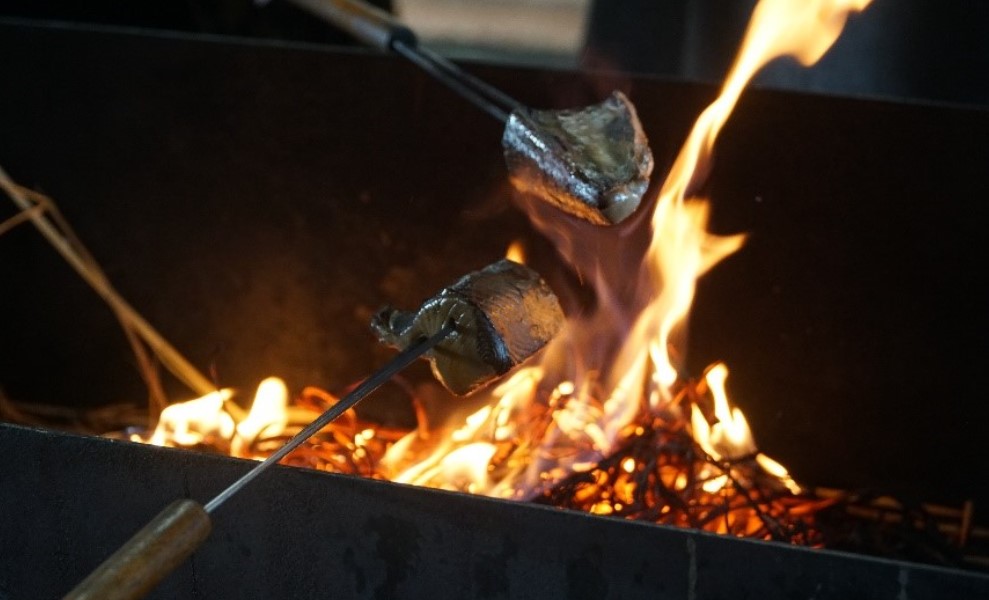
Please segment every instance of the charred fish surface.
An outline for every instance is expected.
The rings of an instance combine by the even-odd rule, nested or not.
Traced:
[[[513,111],[508,120],[502,141],[511,181],[518,191],[536,196],[574,215],[598,225],[618,224],[636,210],[648,186],[653,166],[652,154],[633,105],[623,93],[616,91],[602,103],[579,109],[560,111],[541,111],[522,107]]]
[[[469,394],[521,363],[545,345],[562,327],[564,317],[557,298],[537,272],[523,265],[503,259],[480,270],[470,273],[428,300],[415,312],[404,312],[386,306],[372,320],[371,327],[382,342],[403,349],[420,338],[431,335],[451,321],[456,325],[455,332],[426,355],[438,380],[457,396]]]

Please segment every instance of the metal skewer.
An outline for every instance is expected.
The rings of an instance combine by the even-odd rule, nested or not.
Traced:
[[[500,90],[460,69],[452,62],[426,48],[417,45],[411,46],[400,40],[394,40],[391,47],[394,51],[412,62],[454,91],[501,122],[506,123],[510,114],[515,110],[523,106],[515,100]]]
[[[312,422],[271,455],[204,505],[189,499],[177,501],[168,506],[63,598],[74,600],[136,600],[145,596],[173,570],[188,558],[209,535],[212,525],[209,515],[235,494],[344,412],[355,405],[400,371],[455,332],[454,322],[448,322],[439,331],[409,346],[342,399]]]
[[[409,347],[397,355],[384,366],[366,379],[351,392],[313,421],[276,451],[203,506],[210,515],[221,505],[262,473],[278,462],[292,451],[394,376],[451,334],[456,329],[451,321],[429,338],[423,338],[420,342]]]
[[[379,8],[356,0],[288,0],[293,4],[340,27],[362,42],[383,51],[393,51],[409,60],[455,92],[502,123],[507,122],[510,113],[523,105],[500,90],[463,71],[452,62],[426,48],[419,46],[416,34],[409,28]],[[254,0],[257,6],[267,5],[271,0]]]
[[[621,222],[635,211],[648,187],[654,160],[632,103],[619,91],[597,105],[563,111],[537,110],[527,107],[493,86],[463,71],[452,62],[420,45],[414,32],[390,14],[362,0],[286,0],[306,11],[335,25],[366,45],[385,52],[393,52],[409,60],[435,79],[505,125],[502,143],[512,182],[516,188],[579,218],[597,225],[611,225]],[[262,6],[271,0],[254,0]]]

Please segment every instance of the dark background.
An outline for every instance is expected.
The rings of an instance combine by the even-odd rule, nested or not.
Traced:
[[[131,2],[124,0],[98,0],[83,2],[68,0],[0,0],[0,15],[40,20],[51,20],[90,24],[125,26],[164,31],[178,31],[188,33],[302,41],[338,45],[352,45],[351,38],[307,13],[286,2],[275,1],[263,7],[256,6],[252,0],[148,0],[140,2]],[[391,11],[391,0],[369,0],[369,4]]]
[[[982,105],[989,102],[989,3],[982,0],[874,0],[863,15],[853,18],[837,44],[815,69],[807,70],[785,61],[768,68],[758,79],[758,85],[822,93]],[[714,83],[721,81],[737,48],[755,0],[593,0],[589,9],[584,46],[573,60],[577,68],[657,75],[678,80]],[[119,25],[202,34],[302,41],[338,45],[351,45],[351,39],[287,3],[277,0],[259,8],[250,0],[146,0],[140,3],[121,0],[60,1],[0,0],[0,15]],[[481,55],[494,62],[504,62],[520,55],[516,49],[487,50]],[[391,0],[371,0],[376,5],[390,10]],[[539,62],[538,55],[526,63]]]

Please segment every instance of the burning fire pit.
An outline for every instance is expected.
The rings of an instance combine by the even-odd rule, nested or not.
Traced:
[[[508,239],[526,239],[533,260],[552,267],[555,255],[505,206],[500,162],[478,118],[453,106],[433,115],[442,93],[388,60],[299,50],[219,45],[14,27],[6,44],[40,48],[16,67],[29,74],[45,56],[44,38],[75,41],[81,52],[56,80],[79,81],[80,104],[60,114],[31,88],[4,108],[3,128],[24,152],[7,165],[21,176],[63,187],[49,190],[61,201],[84,194],[78,207],[64,207],[106,264],[132,299],[200,364],[214,363],[220,383],[247,387],[260,372],[284,373],[294,387],[312,382],[329,387],[355,379],[383,353],[370,345],[355,348],[352,340],[367,339],[362,324],[384,295],[395,304],[410,305],[453,269],[501,252]],[[955,276],[930,256],[971,260],[972,220],[928,209],[934,182],[952,181],[954,197],[979,197],[978,161],[966,155],[964,141],[972,127],[987,126],[983,113],[758,94],[743,106],[741,124],[728,126],[711,183],[715,230],[753,232],[748,247],[737,255],[702,284],[686,369],[697,374],[711,359],[725,357],[741,377],[741,394],[763,449],[773,451],[804,480],[928,493],[933,482],[947,499],[973,492],[952,471],[936,468],[946,445],[956,466],[978,440],[962,436],[921,453],[896,446],[910,431],[909,406],[883,411],[885,389],[899,401],[941,391],[943,384],[969,385],[956,364],[930,347],[929,336],[906,346],[897,334],[887,346],[875,331],[915,331],[943,300],[944,285],[928,290],[901,279],[902,273],[944,284]],[[670,162],[686,126],[707,98],[709,91],[640,80],[629,85],[642,114],[651,97],[664,112],[643,118],[660,167]],[[113,399],[133,393],[96,361],[66,374],[67,381],[46,381],[12,354],[0,376],[13,397]],[[71,329],[46,316],[10,332],[19,348],[71,338],[60,332],[46,338],[45,326],[78,332],[88,345],[105,326],[98,306],[73,312]],[[915,240],[882,231],[891,206],[910,234],[921,226],[956,235],[917,247]],[[561,92],[564,104],[590,90],[564,74],[526,74]],[[890,453],[850,434],[871,415],[876,428],[901,432],[883,437],[897,452]],[[866,149],[890,133],[903,143],[908,125],[921,137],[878,156]],[[814,399],[848,403],[844,416],[814,421]],[[399,393],[396,401],[368,407],[368,415],[378,422],[402,421],[392,413],[408,397]],[[49,143],[43,132],[66,130],[76,121],[93,134],[85,145],[76,136]],[[380,73],[359,90],[333,87],[370,64]],[[46,312],[33,295],[5,297],[11,313]],[[898,381],[898,356],[910,358],[912,380]],[[947,314],[945,328],[972,335],[957,315]],[[760,388],[772,393],[779,377],[790,384],[764,405]],[[49,281],[52,297],[61,297],[74,283]],[[881,300],[900,293],[911,302],[888,309]],[[438,133],[453,128],[471,132],[453,143]],[[860,309],[878,322],[840,312],[863,301]],[[950,158],[929,153],[961,139]],[[15,239],[44,261],[44,254],[24,235]],[[156,264],[146,283],[127,278]],[[106,154],[82,152],[98,137]],[[908,265],[887,265],[896,247]],[[180,230],[191,232],[186,240],[159,239]],[[340,173],[331,189],[318,173]],[[392,173],[396,164],[408,171],[381,180],[380,170]],[[332,372],[304,372],[316,361]],[[454,189],[436,191],[439,176]],[[108,60],[127,47],[126,61]],[[794,159],[789,146],[811,154]],[[191,74],[198,86],[178,86]],[[834,320],[810,318],[835,311]],[[828,124],[814,124],[823,110]],[[894,196],[883,186],[896,181]],[[452,155],[464,165],[451,169]],[[288,99],[283,89],[301,90]]]
[[[236,497],[217,517],[213,539],[154,592],[153,598],[207,597],[219,598],[318,597],[330,591],[338,597],[421,598],[692,598],[742,597],[893,598],[973,598],[985,596],[989,578],[967,572],[738,539],[492,499],[482,498],[304,470],[279,468],[258,481],[252,494]],[[232,459],[0,425],[0,467],[5,475],[0,498],[9,509],[0,522],[6,559],[0,564],[0,593],[10,598],[55,597],[67,590],[162,507],[162,499],[185,495],[208,498],[250,466]]]

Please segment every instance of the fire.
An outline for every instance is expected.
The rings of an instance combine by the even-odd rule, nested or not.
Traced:
[[[727,367],[722,363],[717,363],[709,369],[705,376],[705,381],[709,388],[714,400],[714,412],[717,422],[710,426],[696,404],[691,406],[691,421],[694,438],[703,450],[717,460],[741,458],[755,453],[756,449],[753,437],[743,413],[738,408],[730,408],[724,386],[728,373]]]
[[[540,380],[534,382],[529,371],[510,379],[493,393],[496,409],[489,418],[521,412],[529,417],[528,425],[514,425],[513,444],[502,461],[515,465],[499,474],[485,472],[483,493],[511,497],[532,497],[572,472],[586,471],[624,442],[622,432],[643,416],[681,411],[673,400],[684,384],[675,359],[674,335],[687,316],[699,277],[743,245],[744,235],[718,236],[706,232],[710,204],[690,195],[699,173],[704,173],[710,163],[715,140],[748,82],[765,63],[787,54],[807,65],[817,61],[836,40],[849,13],[866,7],[868,0],[763,0],[755,9],[741,50],[717,99],[699,116],[658,195],[651,221],[652,237],[632,294],[621,295],[621,285],[599,272],[593,283],[602,301],[599,313],[573,321],[544,354]],[[714,397],[714,425],[710,425],[694,405],[690,419],[695,440],[714,460],[730,460],[755,454],[756,447],[743,413],[729,407],[723,385],[728,369],[718,364],[705,377]],[[504,418],[480,429],[471,442],[493,443],[510,438],[503,432],[511,421]],[[559,224],[536,223],[555,239],[580,239],[586,232],[561,230]],[[583,272],[587,267],[569,242],[561,244],[575,268]],[[592,354],[603,342],[619,348],[603,360]],[[532,405],[542,405],[548,410],[536,420]],[[625,331],[614,326],[623,321],[633,323]],[[533,398],[548,388],[545,400]],[[498,440],[490,432],[501,430]]]
[[[761,0],[754,10],[742,47],[717,97],[697,119],[653,204],[650,241],[637,272],[612,268],[628,261],[590,254],[574,241],[598,234],[571,222],[531,217],[598,294],[597,312],[572,318],[535,364],[519,369],[489,393],[488,404],[449,427],[420,427],[400,436],[360,423],[352,413],[289,457],[289,462],[415,484],[508,498],[534,500],[593,512],[702,528],[723,533],[798,540],[803,534],[784,535],[779,516],[801,491],[783,466],[759,451],[743,413],[731,405],[725,390],[728,368],[720,363],[709,368],[701,380],[692,380],[681,373],[683,324],[693,300],[697,279],[743,245],[744,235],[719,236],[706,231],[711,205],[692,195],[709,167],[716,139],[750,79],[769,61],[788,55],[807,65],[815,63],[837,39],[850,12],[864,10],[870,0]],[[232,454],[257,458],[264,442],[289,434],[336,399],[309,389],[300,401],[308,411],[293,420],[284,384],[271,378],[262,383],[248,417],[236,422],[223,408],[231,393],[227,389],[166,409],[157,430],[145,442],[194,446],[213,439],[228,440]],[[514,243],[508,256],[522,261],[522,247]]]
[[[524,243],[519,240],[514,240],[508,247],[506,251],[505,258],[520,264],[525,264],[526,260],[526,255]]]
[[[233,397],[233,391],[228,389],[215,391],[200,398],[166,407],[161,414],[156,428],[151,437],[145,440],[136,435],[132,436],[133,441],[143,441],[157,445],[193,446],[208,442],[213,436],[228,440],[235,431],[236,425],[231,415],[223,411],[224,404]]]
[[[231,455],[247,458],[264,458],[264,456],[255,456],[250,450],[259,434],[263,433],[267,436],[277,436],[285,430],[288,419],[288,391],[284,382],[275,376],[261,381],[250,410],[245,417],[237,421],[227,408],[234,394],[232,389],[221,389],[196,399],[168,406],[161,413],[158,424],[151,436],[145,439],[135,434],[131,436],[131,440],[166,446],[194,446],[205,444],[216,446],[222,441],[229,444],[229,451]]]
[[[288,389],[282,380],[271,376],[260,383],[250,410],[246,418],[237,424],[235,437],[232,443],[232,455],[244,457],[252,457],[249,449],[260,433],[265,432],[269,435],[279,435],[285,430],[288,420]]]

